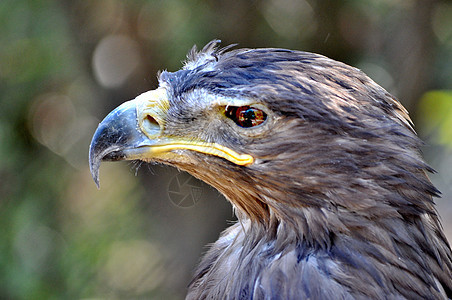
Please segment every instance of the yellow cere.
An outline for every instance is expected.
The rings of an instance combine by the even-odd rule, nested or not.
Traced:
[[[137,115],[140,128],[144,120],[149,116],[155,119],[155,121],[159,124],[161,128],[165,125],[166,121],[166,115],[168,110],[170,106],[169,101],[167,95],[166,89],[162,87],[146,92],[140,95],[135,98],[136,103]],[[147,132],[144,129],[143,132]]]

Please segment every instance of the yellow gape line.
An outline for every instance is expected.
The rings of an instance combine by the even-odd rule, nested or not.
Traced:
[[[150,152],[155,154],[169,152],[173,150],[191,150],[210,155],[214,155],[228,160],[235,164],[245,166],[250,164],[254,162],[254,158],[247,154],[240,154],[228,148],[216,143],[210,143],[187,141],[181,141],[179,142],[169,143],[160,145],[150,146]]]

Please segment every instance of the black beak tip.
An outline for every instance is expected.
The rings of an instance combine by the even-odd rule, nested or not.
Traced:
[[[89,165],[91,174],[94,181],[98,189],[100,188],[99,177],[99,170],[101,162],[102,159],[97,155],[96,154],[94,150],[93,152],[93,147],[94,139],[90,146],[89,153]]]

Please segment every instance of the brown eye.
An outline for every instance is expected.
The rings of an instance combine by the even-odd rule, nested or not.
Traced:
[[[266,120],[267,116],[265,112],[259,109],[248,106],[239,106],[241,107],[233,106],[227,106],[225,111],[225,115],[229,118],[233,120],[238,126],[246,128],[257,126],[261,124]]]

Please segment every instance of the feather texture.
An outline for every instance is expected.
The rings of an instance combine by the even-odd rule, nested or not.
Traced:
[[[257,163],[248,167],[234,166],[228,162],[194,153],[190,163],[176,165],[215,187],[227,197],[238,211],[239,223],[227,230],[204,257],[189,288],[188,299],[345,299],[368,298],[382,299],[403,298],[441,299],[452,296],[452,260],[450,248],[441,228],[431,197],[439,195],[425,174],[431,170],[421,158],[419,147],[421,143],[415,133],[408,113],[396,99],[359,70],[316,54],[282,49],[262,49],[218,50],[214,41],[200,52],[191,54],[184,70],[174,73],[163,73],[160,79],[171,87],[173,109],[186,116],[195,111],[201,94],[203,98],[222,97],[251,99],[268,107],[276,115],[270,131],[253,138],[229,132],[225,126],[214,127],[208,138],[244,153],[252,153]],[[203,117],[197,117],[200,128],[205,128]]]

